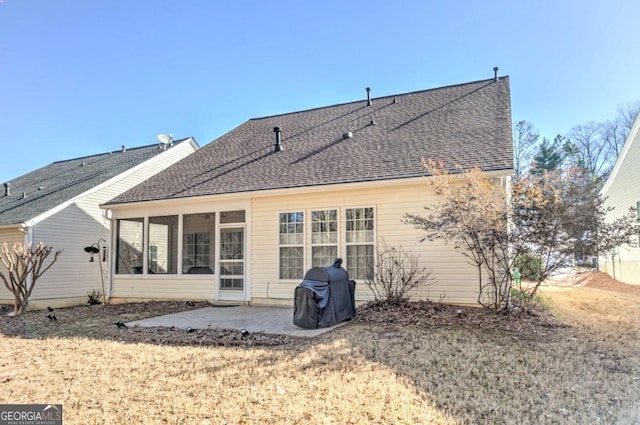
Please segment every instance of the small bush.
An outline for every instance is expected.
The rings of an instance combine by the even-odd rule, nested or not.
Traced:
[[[93,289],[92,292],[91,292],[87,294],[88,298],[88,304],[91,305],[98,305],[104,303],[102,302],[103,294],[98,290]]]
[[[434,281],[430,276],[432,273],[425,268],[419,266],[419,257],[411,253],[406,251],[402,248],[388,247],[383,240],[382,246],[376,255],[376,259],[375,272],[373,278],[367,280],[365,283],[372,292],[376,301],[385,301],[391,303],[397,303],[407,299],[411,291],[416,289],[420,286],[430,284]]]

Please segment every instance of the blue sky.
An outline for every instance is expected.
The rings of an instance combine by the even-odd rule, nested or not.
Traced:
[[[365,97],[364,87],[370,86],[375,97],[492,78],[494,66],[499,66],[501,75],[510,75],[513,120],[529,119],[544,135],[564,134],[574,125],[614,118],[618,105],[640,100],[640,24],[640,1],[405,1],[343,1],[86,0],[3,0],[0,5],[0,183],[52,162],[119,149],[156,143],[157,133],[173,133],[175,138],[194,136],[202,146],[251,118],[357,100]]]

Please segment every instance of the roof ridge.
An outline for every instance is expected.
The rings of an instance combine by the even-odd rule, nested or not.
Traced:
[[[108,155],[111,155],[123,152],[120,150],[111,151],[84,156],[63,160],[55,161],[48,165],[58,164],[96,157],[100,157]],[[130,151],[150,148],[153,147],[157,147],[160,143],[155,143],[147,145],[134,147],[130,148],[126,148],[126,151]],[[181,143],[191,138],[190,136],[185,138],[172,141],[175,144]]]
[[[435,87],[427,89],[413,91],[386,95],[378,97],[371,97],[372,101],[385,99],[397,96],[403,96],[422,93],[439,90],[447,89],[486,82],[492,82],[496,80],[493,78],[488,78],[469,82],[452,84],[445,86]],[[296,114],[301,113],[314,111],[331,108],[339,106],[344,106],[361,102],[366,103],[366,99],[363,99],[323,106],[276,114],[251,118],[246,122]],[[498,76],[498,81],[509,78],[508,74],[503,76]]]

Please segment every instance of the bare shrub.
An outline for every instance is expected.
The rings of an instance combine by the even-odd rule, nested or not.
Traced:
[[[401,247],[389,247],[383,239],[381,249],[379,249],[376,255],[375,272],[373,278],[367,280],[365,283],[374,295],[375,301],[385,301],[393,303],[407,299],[412,291],[423,285],[428,285],[436,282],[431,276],[432,272],[426,268],[419,265],[419,255],[414,255],[410,252],[406,251]]]

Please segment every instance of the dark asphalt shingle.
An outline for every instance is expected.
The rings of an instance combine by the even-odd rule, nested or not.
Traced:
[[[21,223],[36,217],[66,202],[100,184],[150,159],[163,152],[157,144],[147,146],[135,148],[129,148],[124,152],[118,151],[56,162],[9,181],[10,187],[10,196],[5,196],[5,188],[0,182],[0,225]],[[178,144],[188,139],[173,142]]]
[[[160,173],[114,199],[111,203],[122,203],[305,186],[405,178],[424,175],[421,157],[442,160],[449,169],[458,166],[469,168],[477,166],[485,170],[513,168],[509,77],[502,77],[497,81],[487,80],[373,99],[373,106],[366,106],[366,99],[349,103],[254,119],[248,121]],[[273,154],[275,140],[273,130],[276,126],[281,128],[283,151]],[[353,138],[342,138],[345,132],[352,132]]]

